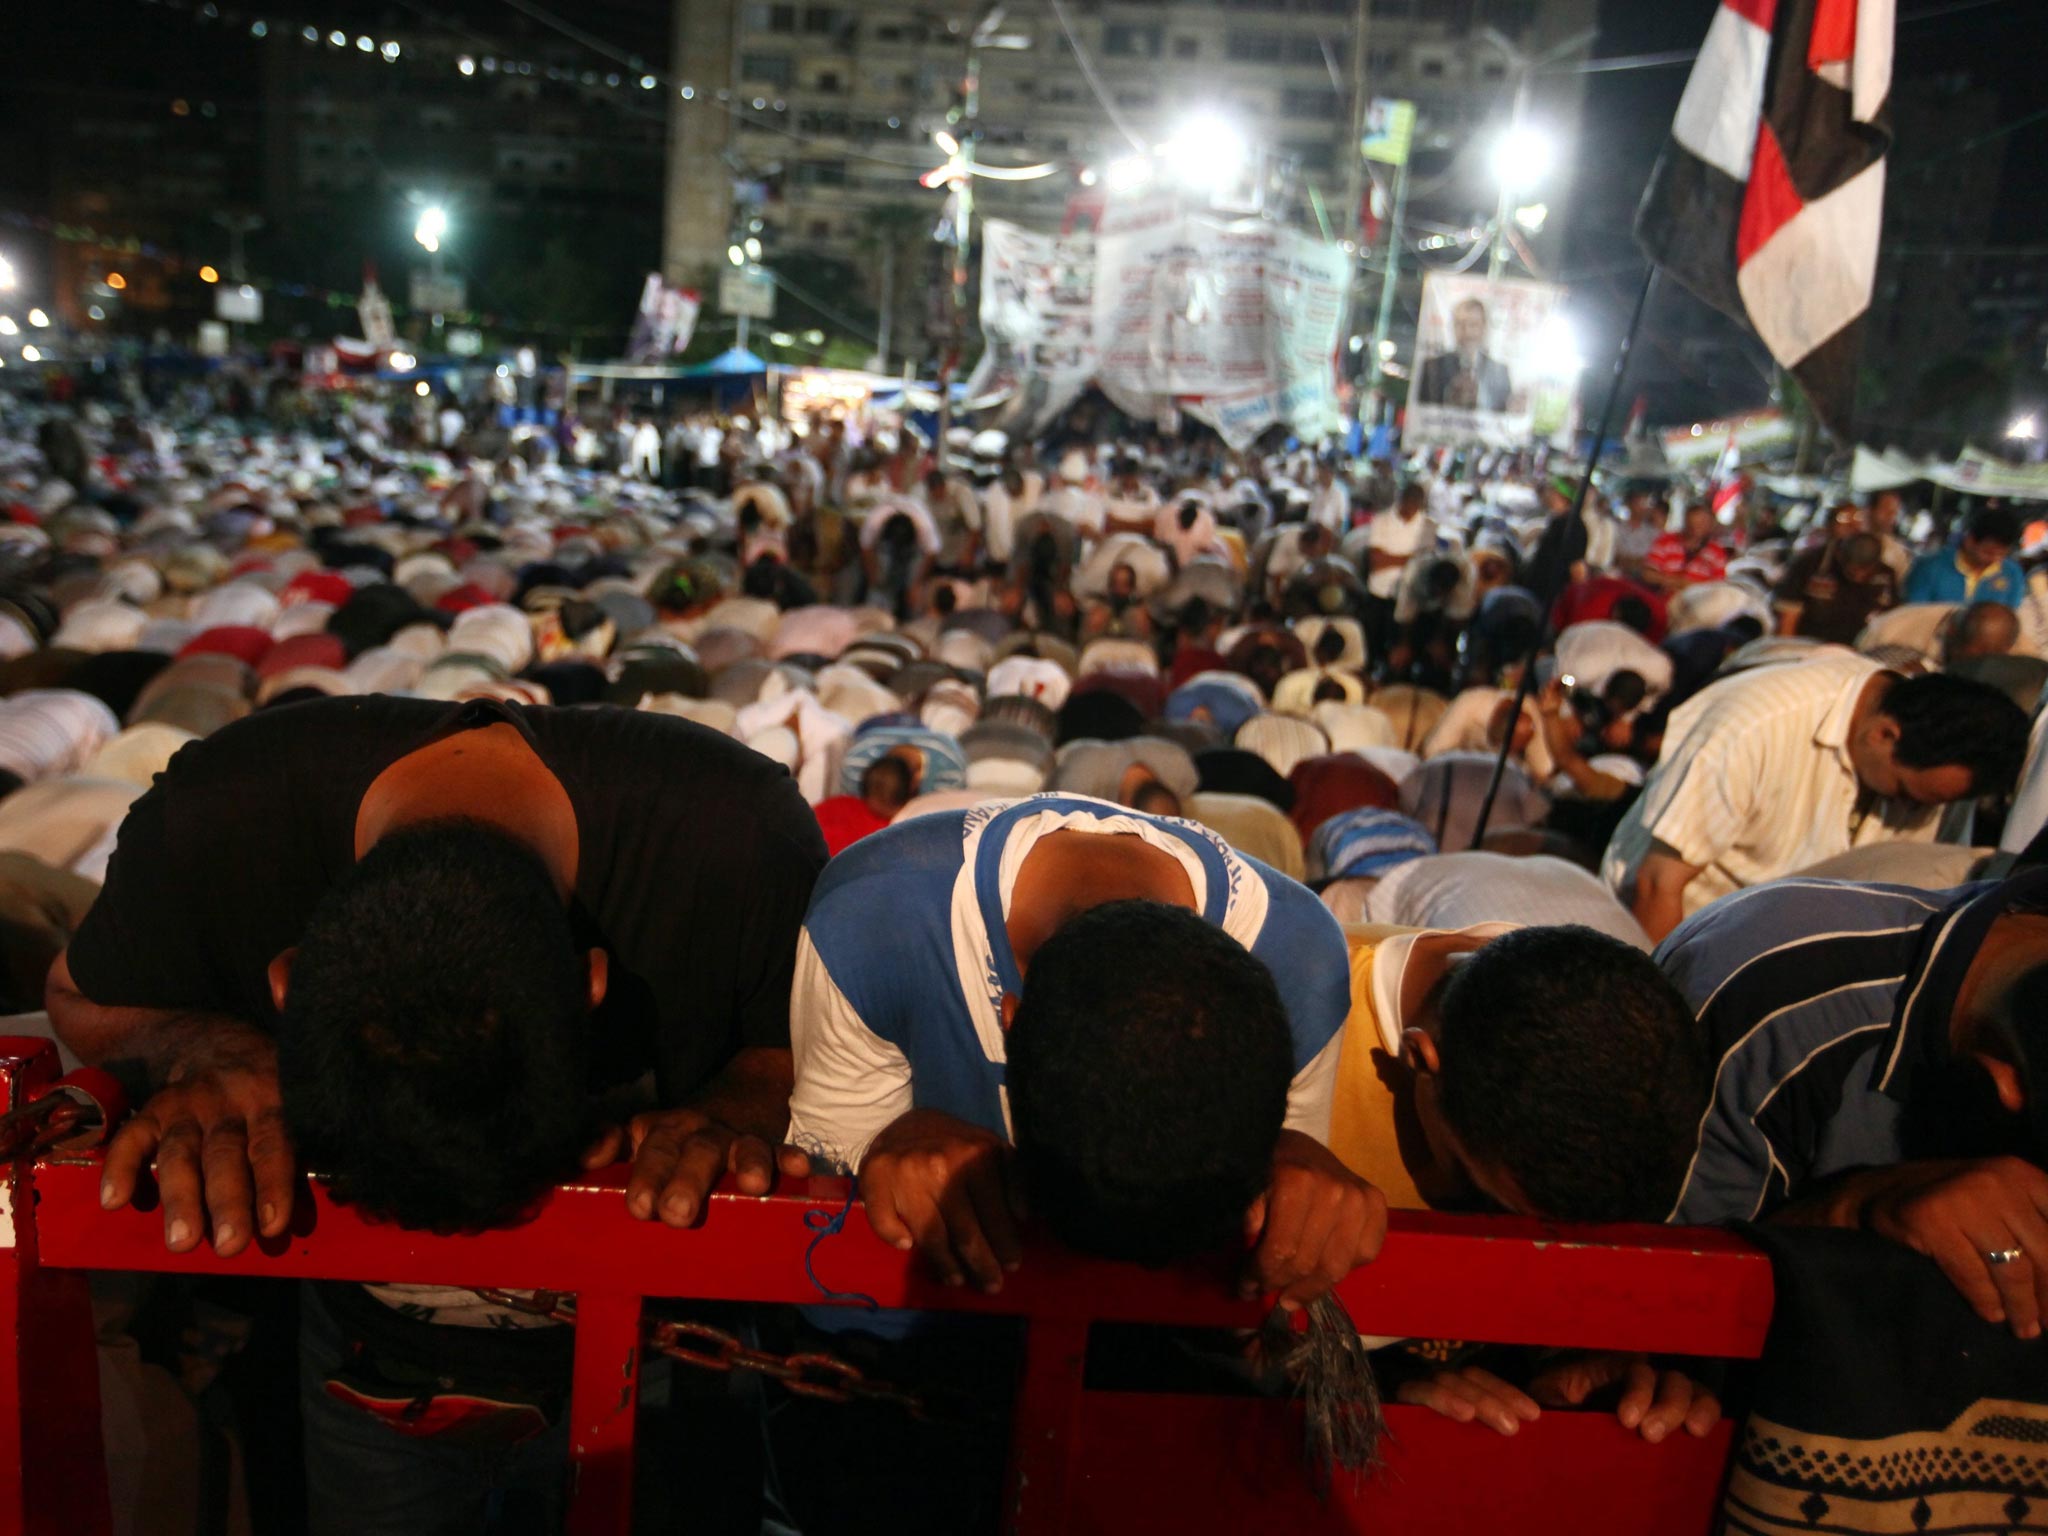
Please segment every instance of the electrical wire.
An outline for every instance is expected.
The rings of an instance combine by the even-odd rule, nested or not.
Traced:
[[[1102,84],[1086,51],[1073,30],[1063,0],[1050,0],[1051,6],[1077,65],[1100,105],[1114,126],[1139,153],[1146,153],[1149,145],[1125,121]]]

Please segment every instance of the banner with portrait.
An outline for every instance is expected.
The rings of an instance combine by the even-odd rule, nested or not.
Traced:
[[[1261,221],[1221,221],[1189,215],[1169,204],[1135,201],[1091,235],[1043,236],[996,219],[985,225],[980,318],[988,346],[968,388],[973,397],[1009,392],[1001,423],[1014,433],[1037,434],[1093,381],[1127,414],[1161,423],[1181,409],[1215,427],[1233,447],[1244,447],[1269,426],[1284,425],[1308,439],[1336,430],[1334,357],[1343,318],[1350,258],[1340,248]]]
[[[1515,447],[1550,438],[1566,425],[1582,364],[1563,309],[1567,291],[1555,284],[1433,271],[1425,277],[1403,436],[1404,444]]]

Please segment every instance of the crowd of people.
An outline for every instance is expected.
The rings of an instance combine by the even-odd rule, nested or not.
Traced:
[[[1245,453],[1135,429],[1015,442],[1000,431],[689,416],[666,434],[688,450],[664,477],[632,418],[592,435],[477,433],[458,419],[404,445],[369,411],[326,436],[252,421],[13,407],[0,441],[0,911],[8,1011],[42,1008],[68,1050],[134,1075],[140,1108],[110,1145],[102,1199],[123,1206],[155,1175],[168,1247],[233,1253],[286,1229],[305,1167],[370,1215],[444,1233],[515,1223],[575,1169],[629,1162],[627,1215],[690,1226],[720,1177],[753,1194],[804,1170],[854,1174],[870,1225],[949,1283],[998,1289],[1025,1256],[1026,1216],[1079,1250],[1155,1264],[1241,1243],[1244,1292],[1302,1308],[1380,1252],[1389,1207],[1507,1211],[1560,1219],[1856,1228],[1929,1257],[1981,1321],[2036,1352],[2048,1295],[2047,877],[2034,872],[2048,789],[2037,703],[2048,680],[2048,540],[2009,506],[1909,510],[1898,492],[1798,507],[1754,490],[1719,505],[1682,476],[1592,476],[1543,454],[1422,454],[1395,464],[1292,441]],[[316,1530],[451,1531],[558,1507],[565,1344],[547,1320],[465,1290],[321,1284],[299,1303],[308,1504]],[[1711,1428],[1721,1403],[1695,1373],[1641,1360],[1548,1362],[1517,1377],[1490,1360],[1383,1350],[1390,1393],[1502,1433],[1608,1386],[1623,1423],[1650,1441]],[[834,1530],[864,1472],[899,1499],[889,1468],[834,1466],[828,1498],[807,1507],[803,1466],[833,1431],[795,1433],[770,1426],[782,1529]],[[791,1326],[914,1358],[934,1320],[825,1311]]]

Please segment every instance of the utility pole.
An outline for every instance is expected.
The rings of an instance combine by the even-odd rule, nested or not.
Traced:
[[[1403,229],[1410,179],[1411,146],[1395,169],[1394,197],[1388,227],[1380,294],[1372,341],[1371,377],[1375,393],[1384,399],[1388,342],[1393,310],[1398,290],[1400,262],[1404,247]]]
[[[1501,175],[1494,223],[1492,248],[1488,265],[1488,281],[1498,280],[1504,271],[1508,253],[1508,231],[1514,212],[1515,200],[1521,188],[1505,175]],[[1520,134],[1527,106],[1532,65],[1526,60],[1518,60],[1516,89],[1511,110],[1508,134],[1511,140]]]
[[[886,233],[882,251],[882,265],[876,359],[874,372],[888,373],[892,337],[895,284],[895,234]]]
[[[213,214],[213,221],[228,233],[230,243],[229,272],[231,278],[238,287],[246,281],[245,256],[245,237],[262,227],[265,221],[260,215],[246,213],[217,213]],[[242,322],[231,322],[232,350],[239,353],[242,340]]]
[[[1516,85],[1507,133],[1510,143],[1520,140],[1529,100],[1531,82],[1537,71],[1591,44],[1598,34],[1596,29],[1584,30],[1536,56],[1525,54],[1496,28],[1481,28],[1480,36],[1505,55],[1516,74]],[[1488,280],[1498,280],[1504,271],[1509,251],[1509,233],[1517,196],[1526,189],[1509,174],[1502,174],[1493,229],[1493,239],[1488,268]]]
[[[976,139],[980,86],[980,49],[984,34],[1001,21],[1002,9],[997,6],[969,33],[958,135],[960,171],[953,188],[952,249],[948,339],[945,357],[939,372],[938,438],[941,453],[952,420],[951,388],[965,346]]]

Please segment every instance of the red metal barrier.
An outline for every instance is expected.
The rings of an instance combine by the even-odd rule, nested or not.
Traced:
[[[873,1237],[858,1206],[814,1261],[825,1284],[893,1306],[1025,1315],[1031,1324],[1015,1420],[1006,1529],[1019,1535],[1137,1528],[1452,1531],[1708,1532],[1730,1433],[1645,1446],[1603,1415],[1550,1413],[1511,1441],[1416,1410],[1390,1407],[1390,1465],[1370,1483],[1315,1500],[1301,1466],[1299,1422],[1285,1403],[1082,1391],[1089,1321],[1254,1327],[1265,1309],[1236,1299],[1220,1267],[1143,1270],[1037,1245],[996,1297],[928,1281],[910,1256]],[[7,1166],[0,1191],[0,1331],[13,1353],[0,1398],[0,1534],[103,1531],[107,1521],[85,1271],[120,1270],[536,1288],[576,1294],[578,1315],[571,1435],[575,1480],[570,1529],[579,1536],[615,1536],[628,1528],[642,1298],[818,1302],[804,1269],[808,1211],[840,1209],[844,1181],[793,1181],[765,1200],[718,1193],[701,1225],[685,1232],[629,1220],[622,1208],[623,1169],[560,1188],[530,1224],[471,1237],[441,1238],[365,1222],[314,1187],[285,1237],[221,1261],[207,1248],[168,1254],[156,1212],[99,1209],[97,1154],[59,1154]],[[1365,1333],[1748,1358],[1760,1352],[1773,1300],[1767,1261],[1723,1233],[1659,1228],[1559,1228],[1528,1221],[1397,1213],[1382,1258],[1344,1283],[1341,1298]],[[57,1071],[47,1043],[0,1039],[0,1105]]]

